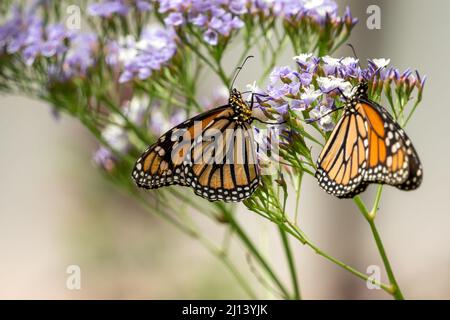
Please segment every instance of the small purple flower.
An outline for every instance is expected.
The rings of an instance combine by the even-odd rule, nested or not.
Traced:
[[[45,57],[50,57],[64,53],[67,49],[63,41],[68,37],[68,34],[64,27],[60,24],[52,24],[43,29],[42,24],[37,24],[28,30],[28,34],[25,43],[25,47],[23,51],[23,55],[26,63],[31,66],[37,56],[41,55]]]
[[[6,52],[10,54],[15,53],[22,49],[25,45],[28,35],[28,30],[32,27],[40,29],[42,24],[41,20],[35,16],[24,12],[17,6],[12,6],[12,17],[0,26],[0,47],[2,50],[6,49]]]
[[[214,46],[217,45],[218,41],[218,33],[215,31],[211,29],[209,29],[204,33],[203,38],[207,43]]]
[[[117,158],[113,155],[111,151],[105,147],[101,146],[95,152],[93,156],[93,160],[95,164],[108,172],[112,172],[115,167],[117,160]]]
[[[121,47],[117,41],[113,41],[112,40],[108,41],[105,47],[105,60],[107,64],[111,66],[115,66],[119,64],[120,60],[119,56],[121,49]]]
[[[146,113],[150,107],[149,105],[150,99],[146,94],[141,96],[134,96],[128,103],[126,102],[123,108],[125,114],[131,122],[138,125],[142,124]]]
[[[333,76],[329,76],[327,77],[319,77],[317,78],[317,82],[321,91],[326,94],[330,94],[331,93],[337,89],[339,89],[347,96],[349,96],[351,92],[352,88],[352,87],[351,83],[342,78],[338,78]]]
[[[267,93],[269,97],[275,100],[277,100],[283,97],[289,93],[290,92],[288,84],[283,84],[280,86],[269,85],[267,89]]]
[[[343,20],[346,25],[352,27],[356,25],[358,21],[358,18],[355,18],[353,17],[351,12],[349,6],[346,6],[345,13],[343,17]]]
[[[298,66],[305,67],[308,63],[308,62],[312,56],[312,54],[310,53],[306,53],[293,57],[293,60],[297,62],[300,65]]]
[[[70,47],[65,58],[63,65],[63,70],[66,77],[80,76],[84,76],[89,68],[94,65],[96,61],[95,56],[95,52],[97,49],[98,44],[96,35],[92,33],[81,33],[83,34],[78,34],[71,40]]]
[[[342,66],[339,70],[340,75],[343,77],[351,77],[358,78],[360,75],[361,70],[360,69],[359,64],[359,60],[352,57],[346,57],[342,59],[341,58],[340,62]]]
[[[301,84],[305,86],[309,86],[311,83],[313,78],[313,74],[306,72],[302,73],[301,73],[299,77],[300,79]]]
[[[274,108],[278,114],[282,115],[282,116],[286,115],[289,110],[289,104],[286,102],[285,102],[280,105],[274,107]]]
[[[125,4],[123,0],[106,0],[99,3],[95,3],[88,6],[88,14],[93,16],[97,16],[105,18],[109,18],[115,14],[123,16],[127,15],[129,11],[129,7]]]
[[[187,119],[187,115],[185,111],[183,110],[178,110],[170,117],[169,122],[171,127],[175,126],[181,123]]]
[[[279,163],[280,159],[278,157],[278,146],[281,144],[280,137],[282,134],[283,129],[282,125],[280,126],[272,126],[265,129],[261,129],[255,127],[253,133],[255,142],[255,146],[257,146],[257,154],[258,162],[261,166],[261,169],[268,173],[271,169],[270,167],[272,162]]]
[[[178,12],[171,12],[164,20],[165,24],[169,26],[179,26],[183,24],[184,22],[184,18],[182,14]]]
[[[323,23],[327,17],[337,17],[337,11],[338,7],[336,2],[331,0],[305,0],[304,7],[307,15],[312,17],[316,19],[319,23]]]
[[[289,90],[289,92],[288,90],[290,96],[296,96],[300,90],[302,83],[298,82],[299,81],[295,81],[288,84]]]
[[[141,12],[151,11],[152,10],[152,6],[151,1],[153,0],[136,0],[136,8]]]
[[[216,30],[220,30],[224,25],[224,21],[222,17],[213,16],[209,23],[209,27]]]
[[[159,136],[173,127],[177,125],[186,120],[186,112],[183,110],[177,110],[173,115],[169,117],[165,115],[160,106],[154,104],[151,108],[152,111],[150,117],[148,126],[150,130],[155,136]]]
[[[123,63],[124,69],[119,78],[120,83],[126,82],[136,78],[143,80],[149,78],[155,70],[160,70],[173,56],[176,52],[175,34],[172,29],[147,28],[142,33],[141,38],[137,42],[133,39],[126,40],[119,44],[118,52],[112,52],[111,56],[107,57],[110,62]],[[114,50],[118,49],[113,46]]]
[[[278,1],[269,1],[269,11],[273,12],[275,15],[280,16],[284,19],[292,23],[300,23],[305,18],[311,19],[316,23],[323,26],[325,22],[330,20],[338,22],[342,20],[338,15],[338,8],[336,2],[331,0],[280,0]],[[258,5],[257,4],[253,4],[252,10],[253,12]],[[267,8],[263,6],[261,9],[263,12],[267,12]],[[258,12],[257,8],[255,12]]]
[[[110,124],[105,127],[101,133],[104,140],[117,152],[124,153],[128,150],[129,146],[129,140],[127,131],[122,127],[122,121],[118,121],[123,119],[117,119],[116,124]]]
[[[129,12],[131,8],[136,8],[140,12],[146,12],[151,10],[152,8],[151,0],[103,0],[103,1],[89,5],[88,8],[88,14],[94,16],[105,18],[111,18],[113,15],[126,16]]]
[[[127,70],[126,70],[122,72],[118,80],[119,83],[124,83],[130,81],[134,78],[135,74],[134,72]],[[128,65],[128,69],[131,69],[130,65],[129,67]]]
[[[46,31],[46,40],[41,42],[41,54],[46,57],[50,57],[56,54],[60,54],[66,51],[67,48],[65,47],[64,42],[65,39],[68,35],[67,31],[62,24],[53,24],[47,26]]]
[[[231,29],[239,29],[243,27],[244,26],[244,22],[238,17],[236,16],[231,19],[230,24]]]
[[[418,81],[417,82],[417,86],[420,92],[421,91],[422,91],[426,81],[427,77],[428,76],[421,77],[418,71],[416,69],[416,76]]]
[[[386,59],[380,58],[382,59],[369,59],[368,62],[368,67],[365,71],[363,75],[364,79],[370,79],[376,76],[381,80],[384,80],[389,78],[391,73],[392,73],[392,69],[386,67],[390,64],[390,59]]]
[[[270,77],[270,83],[273,84],[281,80],[281,82],[285,83],[289,83],[293,81],[298,81],[298,78],[297,73],[287,66],[282,66],[284,67],[275,67],[271,73],[269,77]]]
[[[229,5],[230,11],[235,14],[237,15],[241,15],[247,13],[246,2],[245,0],[232,0]]]
[[[315,86],[309,85],[311,86],[305,87],[304,86],[303,91],[300,96],[300,100],[306,105],[310,105],[312,103],[322,95],[322,92],[319,90],[317,90],[313,87]]]
[[[325,99],[315,108],[310,111],[310,115],[315,122],[318,123],[319,127],[324,131],[332,131],[335,125],[331,116],[330,112],[335,109],[334,103],[334,99]]]
[[[206,15],[202,14],[197,14],[196,16],[190,19],[190,21],[193,25],[201,27],[207,26],[206,25],[208,22],[208,18]]]
[[[169,26],[177,26],[183,24],[190,24],[198,28],[202,34],[205,42],[213,46],[217,45],[220,37],[228,37],[233,31],[243,27],[244,23],[240,17],[247,13],[247,8],[246,4],[247,0],[187,0],[183,1],[177,0],[159,0],[159,13],[166,14],[165,24]],[[183,22],[180,18],[183,17]]]
[[[302,101],[297,99],[292,99],[290,102],[290,108],[294,110],[302,111],[306,110],[308,106]]]
[[[329,56],[325,56],[321,58],[323,63],[322,67],[326,75],[334,75],[334,76],[338,75],[338,69],[339,71],[341,67],[342,69],[341,59],[334,58]]]

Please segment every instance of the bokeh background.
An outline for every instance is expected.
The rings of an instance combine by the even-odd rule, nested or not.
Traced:
[[[77,121],[66,116],[55,118],[50,107],[40,102],[17,96],[0,96],[0,298],[49,299],[109,298],[164,299],[197,299],[246,298],[245,294],[225,268],[199,245],[159,219],[143,211],[125,195],[111,185],[94,166],[91,159],[96,142]],[[450,2],[443,0],[339,1],[341,9],[350,4],[353,14],[361,19],[350,37],[361,59],[382,57],[391,58],[391,63],[401,69],[411,67],[428,76],[423,100],[407,130],[419,153],[425,169],[424,182],[420,189],[410,193],[386,187],[377,220],[379,229],[399,283],[407,299],[450,299],[450,141],[448,127],[450,112],[448,85],[450,46],[448,39]],[[314,180],[308,177],[303,186],[300,220],[304,230],[318,245],[333,255],[363,271],[370,265],[382,265],[368,226],[351,201],[335,199],[322,191]],[[381,290],[369,290],[365,283],[315,254],[310,248],[294,244],[303,297],[309,299],[382,299],[390,297]],[[289,273],[281,250],[279,236],[273,226],[240,205],[240,220],[286,280]],[[82,290],[67,290],[66,285],[66,267],[73,264],[81,266]],[[236,246],[233,256],[243,274],[258,288],[258,283],[245,257],[245,252]],[[381,9],[381,30],[366,29],[367,6],[376,3]],[[239,80],[241,87],[253,81],[252,74],[258,74],[258,63],[248,63]],[[220,225],[204,224],[204,232],[213,237]],[[279,64],[292,64],[292,52],[287,52]],[[210,95],[213,79],[205,79],[204,92]],[[352,55],[348,48],[343,48],[335,56]],[[362,197],[371,200],[375,190],[374,186]],[[262,298],[271,298],[270,293],[259,292]],[[231,59],[228,68],[235,64]],[[383,272],[382,280],[388,282]]]

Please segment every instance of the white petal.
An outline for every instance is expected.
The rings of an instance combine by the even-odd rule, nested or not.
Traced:
[[[389,66],[390,60],[391,59],[387,59],[382,58],[378,59],[374,59],[372,60],[375,65],[379,68],[383,68],[387,66],[388,64]]]
[[[302,63],[306,63],[306,62],[312,55],[312,53],[304,53],[297,56],[294,56],[293,59],[294,60],[297,62]]]

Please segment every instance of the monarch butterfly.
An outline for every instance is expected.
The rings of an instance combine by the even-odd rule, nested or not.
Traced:
[[[375,102],[368,99],[367,91],[368,87],[367,82],[363,82],[356,86],[353,96],[345,99],[344,113],[333,130],[317,161],[317,170],[315,175],[321,187],[328,193],[341,198],[350,198],[364,191],[370,183],[388,184],[403,190],[413,190],[419,187],[422,181],[423,169],[417,153],[406,133],[384,108]]]
[[[239,91],[234,89],[232,84],[228,104],[200,114],[176,126],[161,136],[156,143],[150,146],[137,161],[133,170],[132,176],[139,187],[150,189],[154,189],[174,184],[191,187],[196,194],[210,201],[238,202],[250,197],[259,184],[260,176],[256,153],[256,144],[254,140],[251,124],[255,118],[252,114],[253,100],[253,92],[250,104],[245,101]],[[234,79],[242,68],[243,64],[238,70]]]

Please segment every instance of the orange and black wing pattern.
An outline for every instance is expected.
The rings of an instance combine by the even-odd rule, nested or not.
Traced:
[[[253,130],[249,124],[239,124],[235,122],[222,120],[204,132],[202,144],[193,146],[190,155],[190,162],[192,166],[188,172],[188,179],[196,194],[210,200],[222,200],[226,202],[236,202],[248,198],[255,190],[259,184],[259,170],[256,153],[256,143],[253,137]]]
[[[259,175],[256,157],[256,149],[251,126],[246,123],[239,124],[235,121],[233,109],[229,104],[209,111],[190,119],[168,131],[154,144],[150,146],[136,162],[132,175],[138,186],[149,189],[153,189],[174,184],[192,187],[196,194],[211,201],[237,202],[249,197],[259,184]]]
[[[316,175],[320,185],[325,191],[340,198],[349,198],[353,197],[366,189],[369,183],[389,184],[403,190],[412,190],[417,188],[422,180],[422,167],[418,156],[410,140],[404,131],[383,107],[367,99],[358,99],[345,110],[344,114],[333,131],[318,159]]]
[[[411,141],[404,131],[400,126],[384,108],[374,102],[362,99],[361,103],[360,112],[365,114],[369,128],[368,149],[368,159],[367,168],[364,179],[366,181],[392,185],[403,190],[413,190],[418,188],[422,181],[423,170],[417,153]]]

